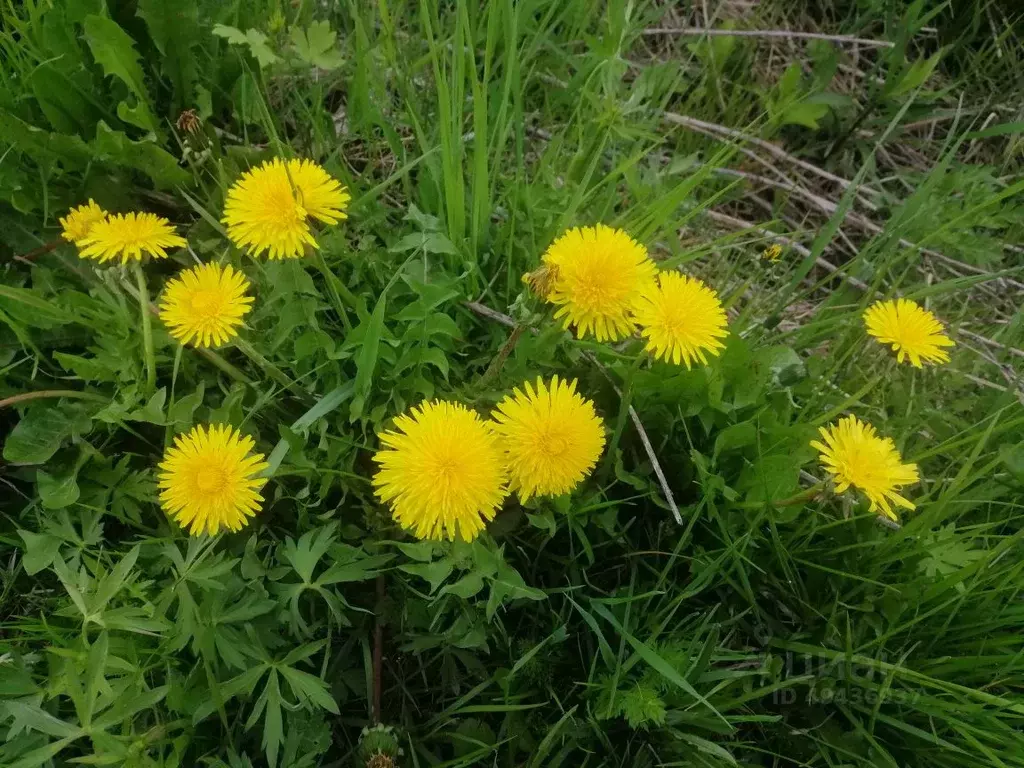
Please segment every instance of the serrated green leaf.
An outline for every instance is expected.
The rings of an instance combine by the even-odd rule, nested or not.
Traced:
[[[380,342],[384,329],[384,321],[386,306],[386,292],[382,292],[376,304],[372,314],[365,322],[367,326],[362,338],[362,342],[357,360],[357,368],[354,395],[350,411],[350,420],[355,421],[361,417],[372,387],[374,372],[377,364]]]
[[[337,68],[344,62],[335,46],[336,34],[326,21],[314,21],[310,26],[303,30],[296,26],[291,28],[291,37],[296,54],[309,65],[328,70]]]
[[[175,111],[179,112],[191,105],[193,88],[196,78],[196,58],[191,51],[200,38],[199,14],[196,0],[175,0],[171,2],[164,0],[139,0],[137,13],[146,23],[150,36],[161,55],[161,68],[173,85]]]
[[[123,132],[113,130],[103,121],[99,121],[96,128],[96,138],[90,145],[96,159],[102,162],[132,168],[146,174],[156,186],[162,189],[168,189],[189,183],[191,176],[184,168],[180,167],[178,160],[151,138],[134,141],[128,138]]]
[[[298,697],[307,699],[317,706],[334,714],[339,714],[338,704],[330,694],[327,684],[318,677],[303,671],[287,666],[281,666],[277,668],[285,678],[294,693]]]
[[[124,101],[118,108],[118,116],[143,129],[157,132],[157,124],[151,110],[149,97],[145,86],[144,75],[134,40],[114,20],[98,15],[90,15],[85,18],[83,25],[86,41],[95,60],[103,69],[106,77],[116,77],[124,83],[135,98],[136,104],[130,107]]]

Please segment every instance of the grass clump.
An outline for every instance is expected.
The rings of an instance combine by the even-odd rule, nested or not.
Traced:
[[[714,4],[694,10],[661,3],[354,2],[340,6],[142,1],[11,5],[0,11],[0,252],[0,419],[4,433],[0,536],[0,765],[250,766],[1024,766],[1021,525],[1024,501],[1024,429],[1019,68],[1011,67],[1020,26],[1008,5],[980,4],[967,15],[911,4]]]

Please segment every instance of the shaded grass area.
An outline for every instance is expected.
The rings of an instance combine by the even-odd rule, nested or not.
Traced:
[[[1019,19],[999,3],[927,11],[922,4],[817,6],[566,2],[439,3],[353,2],[327,9],[256,2],[23,6],[3,10],[0,191],[4,270],[0,294],[0,418],[4,431],[0,699],[0,764],[24,767],[83,759],[123,765],[365,765],[359,731],[377,720],[394,727],[402,765],[1022,766],[1020,551],[1024,428],[1021,225]],[[521,277],[563,228],[600,221],[626,228],[662,263],[708,280],[728,306],[732,334],[724,354],[705,369],[646,364],[632,383],[641,436],[631,420],[606,468],[570,498],[507,506],[483,538],[472,544],[417,544],[395,527],[369,490],[376,430],[419,399],[444,395],[487,409],[509,388],[538,375],[573,375],[612,426],[634,349],[571,339],[523,291]],[[147,385],[135,276],[82,263],[66,245],[48,249],[64,210],[92,196],[110,210],[148,209],[171,217],[191,247],[145,269],[152,291],[195,259],[227,261],[246,270],[258,299],[241,342],[209,357],[178,348],[155,322],[156,394]],[[274,468],[265,509],[249,532],[213,540],[187,539],[156,506],[153,467],[174,434],[202,421],[227,421],[254,435]],[[354,192],[349,221],[320,235],[321,253],[302,262],[260,263],[229,249],[219,222],[226,188],[251,163],[290,153],[317,158]],[[850,411],[876,425],[923,474],[901,528],[883,527],[857,498],[812,491],[822,474],[808,445],[818,427]],[[916,372],[866,340],[859,315],[874,299],[901,295],[924,303],[946,323],[957,343],[950,366]],[[892,46],[774,36],[698,36],[693,27],[866,37]],[[494,375],[484,376],[517,324],[527,329]],[[773,241],[784,247],[776,265],[760,257]],[[193,108],[198,128],[178,118]]]

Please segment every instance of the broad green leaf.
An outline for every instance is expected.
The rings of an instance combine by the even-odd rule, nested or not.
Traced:
[[[454,565],[448,558],[428,563],[408,564],[399,565],[399,569],[405,572],[422,578],[429,582],[431,593],[435,592],[444,581],[452,573]]]
[[[344,62],[335,47],[336,33],[330,29],[328,22],[324,21],[314,21],[310,26],[303,30],[296,26],[291,28],[291,37],[296,54],[305,62],[312,66],[328,70],[338,68]]]
[[[49,567],[53,562],[63,541],[56,536],[48,534],[39,534],[19,529],[18,533],[25,542],[25,551],[21,561],[27,574],[34,575]]]
[[[828,105],[806,101],[788,105],[783,111],[780,117],[781,124],[791,124],[800,125],[816,131],[820,126],[818,122],[829,113]]]
[[[757,435],[753,422],[743,422],[738,424],[732,425],[721,431],[716,439],[714,449],[714,457],[717,458],[720,454],[748,446],[756,443]]]
[[[133,421],[139,421],[162,425],[167,423],[164,413],[164,409],[167,393],[166,387],[160,387],[152,396],[144,407],[136,409],[129,414],[127,418]]]
[[[97,587],[94,602],[94,610],[101,611],[114,596],[127,584],[140,551],[140,545],[136,545],[123,556],[111,573],[102,579]]]
[[[43,505],[46,509],[59,509],[69,506],[78,500],[80,492],[77,482],[77,471],[70,471],[62,475],[54,476],[40,469],[37,473],[37,489]]]
[[[80,424],[81,414],[69,406],[58,406],[35,404],[27,410],[23,417],[10,433],[4,445],[3,454],[4,459],[13,464],[41,464],[49,460],[72,434],[83,427],[88,430],[88,419]]]
[[[541,590],[527,586],[520,573],[507,564],[503,559],[499,559],[497,571],[490,581],[490,592],[486,608],[486,617],[491,620],[499,607],[507,600],[518,599],[526,599],[536,601],[546,599],[546,594]]]
[[[336,539],[336,523],[306,533],[296,542],[289,537],[284,544],[284,558],[289,562],[305,584],[311,584],[313,580],[313,574],[317,564]]]
[[[278,61],[279,57],[268,47],[266,35],[254,29],[250,29],[244,34],[238,28],[217,24],[213,28],[213,34],[225,38],[231,45],[243,45],[248,47],[251,53],[257,61],[261,69],[266,67]]]
[[[113,369],[94,358],[88,358],[68,353],[54,352],[53,357],[64,369],[73,373],[86,382],[100,381],[109,382],[117,381],[118,371]]]
[[[149,97],[145,86],[144,75],[134,41],[114,20],[98,15],[89,15],[83,22],[85,38],[95,60],[103,69],[106,76],[119,78],[136,98],[135,107],[129,107],[123,102],[124,112],[119,108],[119,117],[130,120],[137,127],[156,132],[158,127],[149,105]]]
[[[792,495],[799,487],[799,472],[803,459],[797,455],[788,454],[764,456],[754,461],[752,465],[746,467],[736,485],[736,489],[747,491],[747,501],[778,501]]]
[[[123,132],[114,130],[101,120],[96,126],[96,138],[90,145],[97,160],[114,165],[129,167],[147,175],[158,188],[168,189],[189,183],[192,177],[184,168],[180,167],[178,159],[165,150],[154,140],[150,138],[134,141],[128,138]]]
[[[439,595],[452,594],[458,597],[465,598],[473,597],[483,589],[484,583],[483,577],[478,572],[469,572],[461,578],[454,582],[446,586],[440,591]]]
[[[194,392],[175,401],[168,411],[167,423],[180,433],[192,425],[194,411],[203,404],[205,385],[201,381]]]
[[[38,291],[0,284],[0,307],[27,326],[48,329],[74,322],[78,319],[51,300],[43,297]]]
[[[419,562],[428,562],[432,560],[436,552],[440,551],[440,546],[431,541],[426,540],[417,542],[393,542],[391,543],[410,558]]]

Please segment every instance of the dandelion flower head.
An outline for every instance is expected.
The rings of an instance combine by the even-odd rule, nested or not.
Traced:
[[[333,178],[319,165],[309,160],[275,158],[245,173],[229,190],[222,221],[227,227],[229,237],[238,247],[246,249],[250,255],[257,256],[265,252],[270,259],[300,258],[308,247],[318,248],[309,222],[310,218],[332,225],[347,217],[345,210],[351,198],[346,188]]]
[[[633,310],[641,294],[653,283],[656,269],[645,248],[621,230],[599,224],[595,227],[574,228],[564,233],[551,244],[543,257],[543,263],[552,271],[553,277],[547,289],[546,300],[559,306],[555,313],[555,319],[561,318],[565,327],[575,326],[580,338],[592,332],[598,341],[615,341],[632,333],[635,327],[632,317]]]
[[[397,522],[421,539],[474,539],[494,516],[508,492],[502,451],[495,430],[474,412],[460,404],[446,401],[432,401],[413,408],[410,412],[395,419],[395,430],[381,433],[379,437],[384,447],[375,454],[374,460],[380,467],[373,479],[377,496],[390,506]]]
[[[892,439],[878,436],[874,427],[859,420],[854,416],[848,416],[835,423],[819,429],[822,441],[813,441],[809,444],[820,453],[820,460],[825,470],[833,475],[837,493],[843,493],[852,486],[864,493],[870,503],[870,512],[879,511],[893,521],[898,520],[892,505],[910,510],[915,508],[914,504],[896,492],[903,486],[917,482],[919,478],[917,464],[904,464]]]
[[[146,254],[159,258],[167,258],[167,248],[182,247],[186,245],[186,240],[177,234],[172,224],[165,218],[152,213],[113,214],[92,224],[87,235],[77,241],[80,257],[98,260],[101,264],[119,257],[123,265],[132,260],[140,261]]]
[[[246,314],[251,310],[252,298],[245,294],[250,285],[243,274],[231,267],[210,263],[183,271],[167,283],[160,306],[160,317],[172,336],[182,344],[192,344],[197,347],[208,347],[222,344],[236,336]]]
[[[591,472],[601,454],[605,441],[603,423],[596,413],[592,402],[578,394],[576,380],[567,382],[555,376],[549,384],[538,378],[535,386],[528,382],[501,401],[492,417],[504,449],[511,487],[517,490],[521,500],[525,501],[536,495],[559,495],[571,491]]]
[[[182,527],[187,527],[193,536],[203,533],[214,534],[223,529],[239,531],[259,509],[263,499],[259,492],[266,480],[257,476],[267,468],[263,454],[253,453],[254,441],[250,436],[243,436],[228,425],[199,425],[186,434],[178,435],[160,463],[158,481],[162,508]]]
[[[774,264],[778,262],[782,253],[782,247],[777,243],[773,243],[764,249],[762,253],[762,258],[767,260]]]
[[[71,209],[66,217],[59,219],[62,229],[61,237],[70,242],[77,243],[88,236],[94,224],[104,220],[108,214],[94,202],[91,198],[88,203]]]
[[[636,320],[646,341],[646,349],[658,358],[677,364],[685,364],[688,369],[695,360],[706,366],[708,354],[717,356],[725,346],[720,340],[728,335],[726,314],[717,294],[699,280],[674,271],[659,273],[658,283],[643,296],[636,311]]]
[[[930,363],[944,363],[949,361],[949,355],[944,348],[954,346],[954,342],[944,334],[942,325],[932,313],[908,299],[878,301],[866,310],[863,317],[869,334],[885,345],[890,345],[900,363],[908,359],[913,366],[921,369],[923,360]]]

